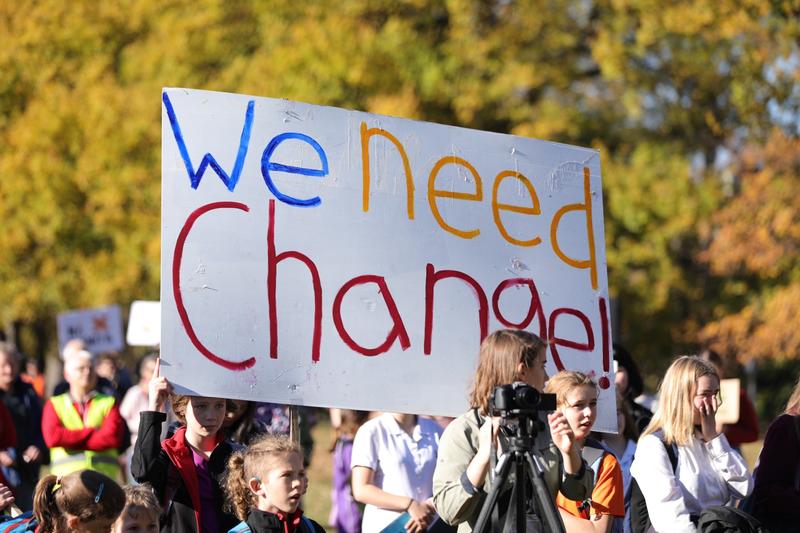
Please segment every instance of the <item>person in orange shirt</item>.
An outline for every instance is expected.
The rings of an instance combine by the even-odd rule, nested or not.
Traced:
[[[624,491],[622,471],[617,459],[598,442],[589,437],[597,415],[597,387],[593,380],[583,373],[571,371],[562,371],[549,380],[545,391],[556,394],[557,410],[564,414],[575,436],[575,441],[580,447],[583,458],[594,472],[595,485],[590,497],[583,501],[569,500],[559,492],[555,499],[567,532],[608,533],[612,531],[622,531],[622,522],[625,516]]]

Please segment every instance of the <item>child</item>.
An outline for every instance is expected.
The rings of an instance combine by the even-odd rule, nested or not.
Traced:
[[[34,492],[33,513],[25,513],[21,517],[0,522],[0,528],[4,531],[27,531],[39,533],[107,533],[125,505],[125,494],[118,484],[108,477],[96,471],[88,470],[81,470],[59,477],[49,475],[42,478],[38,483]]]
[[[265,436],[251,444],[247,449],[235,452],[228,461],[228,474],[225,482],[229,508],[243,521],[228,533],[308,533],[325,532],[320,525],[304,516],[299,506],[302,495],[306,492],[308,481],[303,463],[303,454],[298,446],[285,437]]]
[[[150,482],[163,509],[161,532],[216,533],[230,529],[237,523],[236,517],[223,511],[224,498],[218,479],[224,472],[227,461],[234,449],[232,443],[225,441],[220,431],[226,413],[226,400],[218,398],[171,395],[172,407],[177,419],[184,424],[170,437],[160,442],[161,426],[166,419],[165,406],[171,386],[164,376],[160,376],[160,359],[156,362],[149,388],[149,411],[141,412],[139,429],[131,466],[131,473],[139,483]]]
[[[339,410],[339,426],[335,429],[337,437],[332,449],[333,455],[333,477],[331,517],[329,523],[336,526],[338,533],[361,533],[361,512],[359,506],[353,497],[351,487],[351,460],[354,437],[359,427],[367,420],[369,413],[364,411],[346,410]]]
[[[148,484],[143,485],[129,485],[124,487],[126,502],[123,510],[113,527],[111,533],[159,533],[159,517],[161,510],[152,488]]]
[[[561,371],[548,381],[545,391],[556,394],[557,408],[564,416],[574,435],[574,441],[581,451],[581,455],[594,474],[594,487],[589,498],[582,501],[571,500],[559,493],[556,499],[566,530],[578,532],[605,533],[622,530],[625,513],[623,480],[620,466],[613,454],[606,451],[601,444],[588,438],[590,434],[597,415],[597,389],[595,383],[587,375],[572,371]]]

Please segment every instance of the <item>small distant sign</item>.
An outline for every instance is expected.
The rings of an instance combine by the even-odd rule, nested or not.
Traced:
[[[120,309],[116,304],[104,307],[88,309],[73,310],[59,314],[57,319],[59,346],[59,354],[69,340],[79,338],[85,342],[87,350],[96,353],[122,350],[124,347],[122,323]]]
[[[126,340],[128,345],[133,346],[156,346],[160,344],[161,330],[161,305],[159,301],[134,301],[131,305]]]
[[[720,384],[721,394],[723,401],[716,414],[716,420],[721,423],[728,424],[734,424],[738,422],[740,417],[740,395],[741,383],[739,379],[721,379]]]

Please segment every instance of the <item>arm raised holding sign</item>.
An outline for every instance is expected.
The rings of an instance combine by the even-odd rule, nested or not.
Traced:
[[[226,400],[221,398],[177,395],[171,394],[171,383],[160,373],[161,363],[160,357],[156,363],[148,389],[150,410],[141,412],[138,436],[132,459],[131,472],[137,481],[150,483],[163,507],[162,532],[177,532],[226,531],[237,525],[238,519],[232,514],[223,512],[224,496],[218,481],[224,472],[234,446],[219,433],[226,413]],[[170,398],[175,416],[183,424],[174,434],[162,442],[160,438],[162,425],[166,418],[166,403]]]

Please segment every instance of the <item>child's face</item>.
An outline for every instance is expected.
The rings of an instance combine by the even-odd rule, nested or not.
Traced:
[[[159,529],[158,515],[140,507],[127,507],[114,524],[112,529],[112,533],[158,533]]]
[[[299,507],[301,496],[306,493],[308,481],[301,454],[294,452],[274,456],[270,461],[269,470],[262,475],[260,484],[256,483],[258,490],[254,490],[258,498],[258,508],[263,511],[275,513],[279,511],[285,513],[292,513]],[[254,487],[253,480],[251,480],[251,487]]]
[[[222,427],[229,428],[241,418],[249,406],[249,402],[242,400],[233,400],[228,400],[228,408],[226,411],[225,419]]]
[[[225,416],[226,408],[226,403],[224,399],[207,397],[192,397],[187,405],[185,414],[187,425],[187,431],[190,431],[201,437],[212,436],[216,434],[222,425]]]
[[[579,386],[574,388],[566,394],[565,403],[562,410],[576,438],[582,440],[589,436],[597,414],[597,393],[595,388],[591,386]]]

